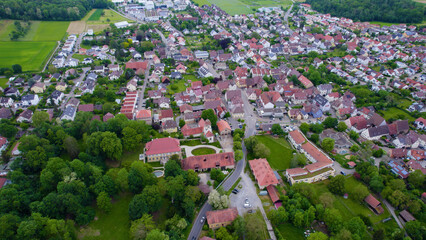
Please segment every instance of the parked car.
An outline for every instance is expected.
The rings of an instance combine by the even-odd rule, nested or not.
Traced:
[[[341,174],[345,176],[346,176],[346,173],[343,171],[341,171]]]
[[[205,218],[204,216],[203,216],[200,221],[202,224],[204,222]]]

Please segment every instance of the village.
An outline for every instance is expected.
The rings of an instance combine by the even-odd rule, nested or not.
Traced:
[[[1,92],[0,107],[1,130],[0,147],[3,159],[11,160],[2,164],[1,177],[6,176],[14,160],[20,157],[20,139],[35,128],[33,116],[46,111],[49,121],[61,126],[87,115],[99,125],[124,116],[130,121],[142,121],[156,132],[136,153],[137,160],[154,166],[156,177],[163,177],[166,163],[177,157],[183,171],[193,170],[200,177],[199,188],[209,198],[198,210],[187,239],[214,239],[211,233],[229,225],[240,215],[259,214],[266,229],[265,239],[288,239],[274,214],[282,209],[295,216],[289,217],[288,228],[303,229],[303,238],[328,226],[328,233],[333,232],[330,221],[316,221],[316,225],[297,223],[298,216],[285,206],[296,197],[292,186],[321,186],[331,195],[336,193],[320,184],[342,177],[347,185],[333,198],[350,206],[359,200],[368,221],[382,225],[384,229],[404,228],[406,223],[424,215],[421,210],[413,213],[414,204],[425,206],[424,175],[426,171],[426,75],[424,68],[426,62],[425,27],[421,31],[414,26],[404,24],[384,26],[335,17],[313,11],[308,4],[294,4],[289,8],[261,8],[254,14],[231,16],[214,4],[201,6],[188,1],[145,1],[135,4],[114,0],[119,13],[136,21],[111,24],[113,29],[98,33],[90,31],[79,36],[71,35],[62,43],[47,71],[37,74],[22,74],[9,78],[8,87]],[[409,184],[417,199],[407,197],[403,202],[394,199],[396,190],[384,185],[392,181],[390,176]],[[228,203],[221,206],[211,199],[214,194],[225,195]],[[384,179],[382,170],[389,173],[386,180],[374,185],[374,179]],[[13,126],[15,134],[3,135],[4,129]],[[363,171],[373,165],[374,176]],[[11,183],[2,177],[1,187]],[[212,176],[219,169],[223,177]],[[422,180],[417,186],[414,180],[420,176]],[[360,185],[367,190],[356,192]],[[309,214],[307,206],[303,213]]]

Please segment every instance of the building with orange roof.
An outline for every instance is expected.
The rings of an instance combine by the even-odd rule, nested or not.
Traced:
[[[218,210],[214,211],[210,211],[206,212],[206,217],[209,228],[214,229],[227,226],[231,224],[238,216],[238,212],[237,208],[229,208],[227,209]]]
[[[168,137],[170,138],[164,138],[154,139],[147,143],[144,150],[145,155],[148,162],[158,162],[158,161],[164,165],[169,159],[169,158],[174,155],[178,155],[180,159],[182,157],[181,152],[180,143],[178,139],[172,138]]]
[[[234,156],[234,152],[227,152],[223,153],[194,156],[188,157],[182,160],[182,169],[187,170],[191,169],[196,172],[203,171],[209,171],[214,168],[223,170],[230,169],[234,168],[235,163]]]
[[[290,141],[296,148],[306,141],[306,140],[302,133],[298,130],[290,131],[288,137]]]
[[[258,159],[250,160],[249,163],[251,170],[252,170],[256,180],[260,189],[262,189],[270,185],[274,185],[275,186],[278,184],[278,180],[275,175],[272,169],[266,159],[262,158],[264,159]]]
[[[224,120],[221,120],[217,122],[217,124],[220,135],[230,135],[232,130],[229,124]]]
[[[303,85],[306,89],[307,88],[313,87],[313,84],[309,79],[302,75],[300,75],[298,79]]]
[[[147,109],[142,109],[138,111],[135,118],[137,119],[135,120],[140,120],[145,121],[148,125],[152,125],[152,115],[151,110]]]

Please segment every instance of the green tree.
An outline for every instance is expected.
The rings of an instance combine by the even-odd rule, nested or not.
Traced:
[[[229,199],[227,195],[220,195],[219,191],[213,190],[209,193],[208,199],[208,203],[215,209],[224,209],[228,207],[229,205]]]
[[[142,135],[137,133],[135,129],[129,127],[125,127],[122,131],[123,139],[122,137],[123,144],[125,148],[126,149],[130,151],[134,150],[139,147],[142,141]]]
[[[324,220],[327,225],[329,230],[334,233],[335,233],[339,232],[342,228],[343,220],[341,215],[339,211],[333,208],[329,208],[325,210],[324,216]]]
[[[129,173],[128,172],[125,168],[123,168],[118,171],[116,181],[119,188],[124,192],[128,190],[129,189],[128,178]]]
[[[270,155],[270,151],[263,143],[259,143],[255,145],[253,149],[253,153],[256,158],[265,158],[269,156]]]
[[[184,120],[184,119],[181,118],[179,121],[179,127],[181,128],[186,124]]]
[[[415,170],[414,172],[410,173],[410,175],[408,177],[408,181],[409,183],[414,185],[417,188],[422,188],[420,187],[424,186],[425,180],[426,179],[424,174],[420,171],[422,170]]]
[[[169,236],[168,236],[163,232],[159,231],[161,230],[155,229],[151,231],[147,234],[146,240],[169,240]]]
[[[207,109],[209,110],[204,110],[201,115],[201,119],[202,118],[205,120],[209,119],[213,128],[217,127],[216,123],[217,121],[217,116],[212,109]]]
[[[50,121],[49,120],[49,114],[47,112],[41,111],[35,111],[32,117],[32,122],[33,126],[37,128],[40,127],[42,123]]]
[[[21,65],[17,64],[16,64],[12,65],[12,67],[13,73],[18,74],[18,73],[22,73],[22,69]]]
[[[426,238],[426,227],[416,220],[417,221],[411,221],[406,223],[405,227],[408,234],[413,240],[422,240]]]
[[[338,125],[338,121],[337,118],[327,117],[323,122],[324,127],[327,128],[334,128]]]
[[[115,133],[110,132],[96,132],[92,134],[88,137],[86,141],[87,149],[88,153],[95,155],[103,155],[108,158],[115,160],[117,160],[121,157],[122,153],[122,145],[120,140]]]
[[[357,144],[355,144],[350,147],[350,151],[355,153],[359,151],[360,148],[359,147]]]
[[[169,160],[165,165],[164,169],[165,175],[166,178],[172,176],[170,177],[175,177],[181,174],[182,174],[183,171],[180,165],[177,161],[171,160]]]
[[[276,210],[272,210],[268,212],[268,218],[271,222],[273,224],[276,226],[277,226],[286,222],[288,218],[288,215],[284,208],[281,206]]]
[[[280,135],[278,136],[284,135],[284,132],[280,125],[281,124],[273,124],[271,128],[271,132],[275,135]]]
[[[70,136],[66,136],[68,137],[65,137],[64,142],[63,144],[64,148],[67,152],[71,158],[72,159],[73,159],[77,158],[79,153],[80,153],[79,146],[77,141],[74,137]]]
[[[324,138],[321,144],[321,147],[327,152],[332,152],[334,148],[334,146],[335,140],[331,138]]]
[[[361,184],[356,185],[351,191],[351,198],[352,198],[357,201],[361,203],[363,202],[365,198],[369,195],[369,191],[368,191],[367,187]]]
[[[236,150],[234,153],[235,160],[238,161],[242,159],[243,158],[243,154],[242,150]]]
[[[315,123],[317,124],[311,124],[310,126],[310,130],[315,133],[319,134],[322,133],[323,129],[324,131],[324,127],[323,124],[319,123]]]
[[[328,192],[324,192],[324,193],[320,195],[319,200],[319,201],[324,207],[325,208],[329,208],[333,207],[334,199],[333,195],[332,194]]]
[[[364,223],[360,217],[354,217],[345,223],[346,229],[348,229],[352,234],[357,235],[362,239],[364,236],[367,229],[366,225]]]
[[[349,132],[349,136],[352,140],[356,141],[359,137],[359,134],[352,130]]]
[[[304,123],[301,124],[299,128],[306,136],[307,132],[311,129],[310,128],[309,124],[308,124],[304,122]]]
[[[339,122],[337,126],[337,131],[342,132],[346,131],[347,129],[347,125],[343,122]]]
[[[5,137],[9,139],[15,136],[18,130],[14,125],[4,122],[2,123],[0,123],[0,128],[1,136]]]
[[[233,238],[231,234],[229,233],[225,227],[222,227],[218,229],[215,233],[216,239],[221,240],[233,240]]]
[[[155,229],[155,224],[153,220],[151,215],[147,214],[143,214],[142,217],[136,220],[131,222],[130,233],[131,238],[134,240],[141,240],[145,239],[148,233],[154,229]]]
[[[102,192],[98,195],[97,200],[97,204],[98,208],[102,210],[103,212],[108,213],[111,211],[112,206],[111,199],[106,192]]]
[[[327,240],[328,238],[328,236],[321,232],[313,232],[315,233],[311,233],[308,237],[307,240]]]

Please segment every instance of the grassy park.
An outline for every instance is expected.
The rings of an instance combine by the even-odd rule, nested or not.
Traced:
[[[20,64],[24,71],[37,71],[41,69],[43,64],[54,49],[56,47],[57,41],[61,40],[65,35],[69,22],[47,21],[31,21],[30,28],[25,36],[15,41],[11,41],[9,35],[11,32],[15,30],[14,20],[0,20],[0,52],[2,53],[0,56],[0,67],[10,67],[14,64]]]
[[[256,136],[257,139],[262,143],[270,150],[270,154],[267,158],[268,161],[272,168],[276,170],[284,170],[290,167],[291,160],[293,157],[292,149],[289,143],[283,138],[273,138],[272,136],[268,136],[264,135],[266,136]]]
[[[121,195],[114,200],[112,207],[111,212],[107,214],[103,212],[96,208],[96,214],[97,220],[92,221],[88,226],[80,230],[79,239],[87,239],[91,240],[100,239],[112,239],[116,240],[125,239],[130,239],[129,233],[129,229],[130,223],[128,212],[128,206],[133,196],[129,193]]]
[[[211,148],[203,147],[204,148],[199,148],[192,150],[192,152],[191,153],[196,156],[201,155],[205,155],[217,153],[216,152],[215,150]]]

